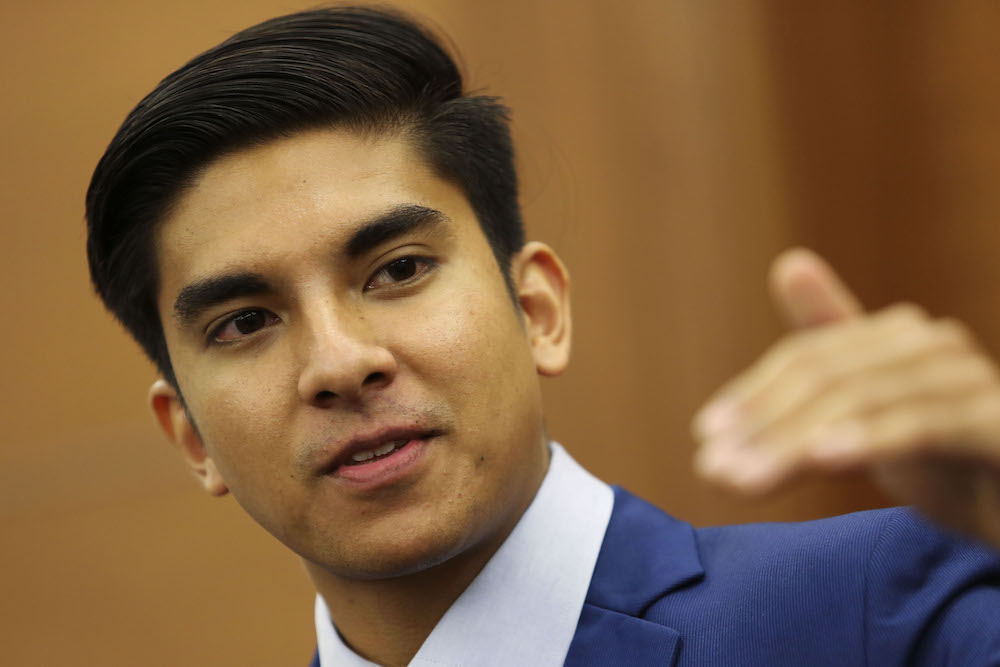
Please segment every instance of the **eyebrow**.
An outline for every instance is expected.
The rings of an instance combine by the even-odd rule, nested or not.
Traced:
[[[206,310],[218,304],[241,297],[258,295],[270,292],[272,288],[260,274],[245,272],[211,277],[185,286],[178,295],[174,304],[174,315],[182,326],[189,326]]]
[[[345,244],[344,254],[349,259],[356,259],[383,243],[408,233],[435,226],[449,218],[439,210],[415,204],[405,204],[389,210],[361,224]]]
[[[242,297],[255,296],[272,292],[273,288],[261,274],[250,272],[239,272],[209,277],[187,285],[179,292],[173,307],[175,317],[183,328],[189,326],[207,310],[219,304]],[[350,260],[357,259],[384,243],[409,233],[434,227],[449,218],[439,210],[415,204],[403,204],[360,223],[343,246],[343,255]]]

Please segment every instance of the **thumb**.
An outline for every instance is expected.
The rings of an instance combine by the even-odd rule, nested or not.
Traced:
[[[770,291],[775,304],[792,326],[799,328],[817,326],[857,316],[863,312],[862,305],[826,261],[810,250],[803,248],[792,248],[781,253],[772,263],[769,275]]]

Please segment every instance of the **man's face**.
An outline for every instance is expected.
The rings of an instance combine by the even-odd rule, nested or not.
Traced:
[[[303,558],[335,575],[378,578],[421,569],[486,543],[511,527],[534,495],[547,463],[531,324],[514,305],[488,244],[461,189],[435,175],[401,138],[367,139],[345,130],[309,131],[221,158],[208,167],[157,231],[156,246],[160,283],[158,306],[173,366],[188,411],[170,399],[171,434],[203,470],[207,487],[220,493],[227,488],[254,519]]]

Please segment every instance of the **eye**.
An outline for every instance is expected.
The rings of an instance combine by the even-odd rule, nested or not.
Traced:
[[[366,290],[374,289],[391,285],[410,282],[436,266],[434,262],[427,258],[416,256],[406,256],[392,261],[380,269],[371,279],[365,287]]]
[[[237,313],[225,320],[213,330],[211,335],[213,341],[222,343],[233,342],[275,323],[279,319],[274,314],[262,309],[249,309]]]

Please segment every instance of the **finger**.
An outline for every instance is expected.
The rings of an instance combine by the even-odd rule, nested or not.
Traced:
[[[954,392],[953,377],[962,382],[969,378],[982,383],[992,378],[992,363],[970,348],[963,328],[948,321],[918,321],[892,313],[882,322],[870,319],[870,325],[856,335],[833,342],[825,346],[803,351],[785,365],[783,372],[775,376],[755,393],[740,397],[739,417],[729,429],[730,435],[748,441],[783,424],[807,421],[825,406],[858,404],[855,414],[871,403],[877,392],[901,400],[930,391]]]
[[[943,402],[939,400],[886,410],[861,421],[844,422],[827,431],[825,448],[801,450],[781,445],[739,450],[723,457],[711,450],[700,452],[695,462],[699,472],[709,480],[745,493],[760,494],[771,492],[805,471],[836,471],[864,467],[881,467],[885,469],[927,456],[942,456],[944,460],[959,461],[964,458],[978,460],[1000,469],[1000,455],[995,446],[1000,433],[1000,393],[994,390]]]
[[[801,463],[796,464],[795,460],[784,455],[783,450],[766,448],[748,449],[724,449],[717,447],[702,447],[695,454],[695,470],[702,478],[714,484],[747,494],[758,495],[770,492],[786,483],[806,467]]]
[[[802,410],[762,431],[748,445],[749,450],[766,446],[791,464],[818,465],[827,470],[837,470],[860,464],[868,448],[875,446],[865,441],[865,433],[885,414],[898,410],[921,414],[936,405],[946,405],[945,416],[955,420],[950,424],[942,424],[940,430],[958,435],[964,428],[961,411],[953,408],[998,388],[996,368],[987,358],[975,353],[953,352],[928,357],[916,363],[903,363],[881,369],[878,373],[865,374],[834,387]],[[931,447],[921,442],[912,442],[913,450]]]
[[[794,325],[802,327],[842,320],[861,312],[861,305],[826,262],[813,252],[803,248],[793,248],[780,254],[771,265],[769,280],[774,301]],[[721,430],[734,419],[734,406],[722,398],[738,397],[742,388],[752,392],[752,385],[765,382],[780,370],[788,355],[799,341],[786,339],[773,347],[755,367],[753,373],[745,373],[716,392],[692,421],[692,432],[696,438],[704,437],[707,432]]]
[[[830,265],[815,253],[805,248],[792,248],[779,255],[772,263],[769,275],[770,292],[775,305],[793,327],[800,328],[817,326],[839,321],[860,315],[863,309],[859,300],[835,272]]]
[[[995,446],[1000,438],[1000,392],[992,384],[989,389],[962,396],[953,396],[945,400],[935,398],[905,405],[895,405],[874,413],[853,426],[854,434],[852,441],[843,443],[839,449],[844,456],[854,454],[867,463],[881,463],[921,455],[941,455],[958,458],[970,456],[1000,466],[1000,450]]]
[[[930,423],[938,437],[965,443],[993,443],[1000,434],[1000,418],[994,419],[990,413],[980,414],[967,408],[982,403],[983,397],[999,392],[995,367],[989,359],[974,353],[938,355],[917,364],[902,364],[833,388],[798,414],[782,420],[739,447],[725,440],[708,442],[699,452],[697,463],[700,471],[708,478],[749,492],[761,492],[769,489],[801,470],[818,468],[829,472],[877,462],[895,453],[889,447],[893,442],[885,426],[907,414],[912,429],[926,420],[941,419]],[[911,440],[896,445],[910,452],[928,452],[939,446],[921,439],[911,432]],[[1000,455],[990,447],[990,454],[1000,460]],[[895,437],[905,437],[908,432],[900,430]],[[957,445],[971,449],[971,444]]]
[[[704,439],[728,430],[755,431],[763,427],[777,416],[812,398],[816,392],[843,376],[862,368],[899,360],[923,351],[932,338],[926,332],[926,315],[916,306],[901,305],[888,308],[872,316],[790,335],[771,347],[757,363],[721,388],[695,416],[692,429],[695,439]]]
[[[931,357],[919,365],[904,364],[878,377],[865,378],[835,391],[823,401],[819,401],[799,426],[800,430],[809,429],[804,438],[809,458],[824,465],[841,466],[854,463],[852,454],[862,436],[855,431],[850,438],[838,432],[846,428],[860,428],[865,431],[878,425],[885,415],[898,411],[922,414],[940,405],[948,406],[941,413],[947,421],[940,424],[939,429],[942,433],[951,433],[951,439],[959,439],[964,429],[975,427],[976,421],[965,423],[961,406],[970,401],[974,403],[998,388],[996,367],[981,354],[960,354]],[[914,440],[908,444],[914,450],[935,445]]]

